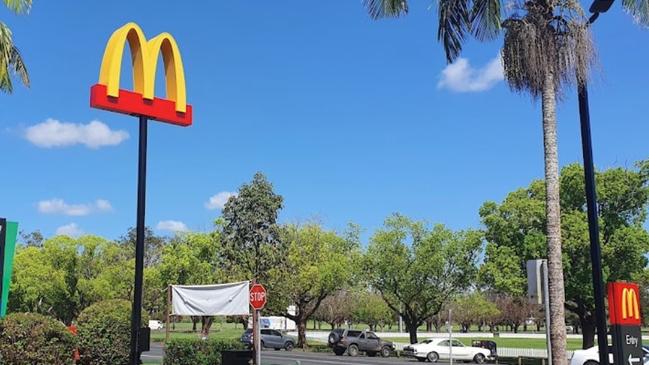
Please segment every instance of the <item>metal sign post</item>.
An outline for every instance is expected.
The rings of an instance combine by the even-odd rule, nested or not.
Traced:
[[[552,365],[552,349],[550,339],[550,314],[549,291],[549,284],[548,273],[547,260],[542,260],[542,270],[541,270],[543,285],[543,297],[545,317],[546,341],[548,360],[548,365]]]
[[[260,321],[260,312],[265,306],[267,302],[267,292],[264,286],[256,283],[256,280],[253,280],[253,284],[250,289],[249,298],[250,305],[253,309],[253,344],[255,355],[255,365],[261,365],[261,350],[262,352],[261,344]]]
[[[175,40],[169,33],[163,33],[147,41],[141,28],[136,23],[127,23],[112,34],[106,46],[100,69],[99,82],[91,87],[90,98],[90,107],[139,117],[138,189],[137,196],[137,211],[134,292],[131,322],[130,365],[140,364],[140,350],[148,347],[140,345],[140,333],[142,305],[145,228],[147,135],[148,119],[189,127],[192,123],[192,106],[187,104],[183,62]],[[126,43],[130,45],[134,91],[120,89],[121,64]],[[155,97],[156,64],[161,53],[164,64],[167,94],[165,99]]]
[[[448,323],[449,343],[449,365],[453,365],[452,344],[452,309],[448,309]]]

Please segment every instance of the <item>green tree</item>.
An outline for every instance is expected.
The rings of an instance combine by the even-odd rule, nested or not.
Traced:
[[[152,307],[165,308],[166,295],[169,285],[202,285],[219,283],[224,281],[225,277],[220,256],[221,248],[220,232],[212,233],[185,233],[177,235],[163,248],[159,265],[151,269],[150,280],[159,284],[149,296],[154,300],[159,299],[151,302]],[[203,337],[208,335],[213,321],[213,317],[208,316],[203,318],[194,318],[194,326],[201,319]]]
[[[389,307],[395,312],[401,315],[409,332],[411,343],[417,343],[417,328],[428,318],[438,313],[444,304],[454,296],[470,286],[475,276],[477,257],[482,244],[482,233],[475,231],[454,232],[441,225],[436,225],[431,231],[421,222],[416,222],[400,215],[394,215],[386,220],[384,228],[377,231],[372,238],[366,253],[366,267],[371,287],[379,292]]]
[[[13,90],[12,76],[17,75],[25,86],[29,86],[30,82],[28,72],[19,50],[14,43],[12,33],[8,26],[4,22],[0,22],[0,90],[10,94]],[[32,0],[3,0],[6,7],[17,14],[23,14],[28,13],[31,8]]]
[[[591,66],[594,61],[592,40],[583,10],[578,1],[557,1],[535,0],[510,4],[499,0],[444,0],[438,2],[438,39],[443,43],[447,61],[452,62],[459,56],[468,37],[472,36],[482,42],[497,39],[504,30],[502,57],[505,78],[511,89],[517,92],[528,93],[535,99],[541,99],[546,192],[545,211],[550,306],[552,354],[554,365],[566,364],[566,338],[564,305],[565,291],[563,278],[558,145],[557,141],[556,102],[564,88],[576,84],[585,85]],[[408,0],[363,0],[372,18],[397,17],[408,12]],[[649,8],[644,0],[626,0],[621,4],[639,21],[649,25]]]
[[[282,228],[282,240],[286,243],[288,250],[286,261],[283,265],[273,267],[270,271],[269,290],[270,309],[296,322],[298,330],[298,347],[306,348],[306,323],[313,315],[324,299],[349,285],[353,278],[354,263],[359,255],[359,242],[345,239],[332,231],[328,231],[315,224],[308,224],[303,226],[289,225]],[[295,306],[295,313],[291,313],[286,309],[291,305]]]
[[[476,324],[480,327],[490,319],[500,315],[500,311],[494,303],[486,299],[482,293],[476,292],[463,295],[455,299],[452,305],[454,321],[460,324],[462,332],[468,332],[471,325]]]
[[[10,293],[11,310],[26,310],[52,315],[68,324],[86,307],[99,300],[119,298],[128,299],[132,291],[131,276],[126,275],[132,268],[132,262],[125,261],[122,247],[112,242],[96,236],[84,236],[77,238],[65,236],[57,236],[44,241],[42,247],[33,246],[21,248],[17,251],[12,287]]]
[[[267,282],[269,270],[280,265],[285,255],[285,248],[279,236],[279,231],[276,223],[278,214],[282,207],[283,197],[274,193],[272,185],[262,173],[256,173],[251,183],[243,185],[236,196],[231,197],[225,205],[222,214],[223,254],[227,268],[242,273],[246,279],[255,279],[261,282]]]
[[[515,296],[525,292],[526,274],[525,265],[527,260],[543,258],[544,246],[545,217],[539,208],[545,200],[543,182],[533,181],[529,187],[510,193],[500,205],[490,202],[485,203],[479,212],[486,229],[487,246],[484,264],[481,268],[480,277],[482,282],[490,288],[502,293],[507,293]],[[642,273],[647,264],[646,255],[649,251],[649,235],[643,226],[647,216],[646,208],[649,203],[649,164],[645,161],[637,163],[637,169],[613,168],[597,173],[598,206],[600,210],[601,242],[604,277],[606,281],[631,280]],[[563,261],[566,290],[566,308],[578,317],[583,333],[583,348],[591,347],[594,343],[595,324],[591,266],[589,252],[589,240],[582,166],[572,164],[563,168],[561,174],[561,186],[563,253]],[[508,265],[499,267],[504,261]]]
[[[144,242],[145,249],[144,254],[144,267],[147,268],[157,265],[160,260],[160,256],[167,241],[165,237],[156,235],[150,227],[145,227]],[[130,227],[126,234],[118,239],[118,243],[129,249],[125,251],[128,255],[128,258],[135,258],[135,252],[137,233],[135,227]]]
[[[369,326],[370,330],[375,331],[378,326],[383,326],[387,323],[391,322],[394,315],[394,313],[382,298],[381,296],[375,293],[367,291],[362,291],[356,294],[357,296],[352,314],[352,318],[357,322],[364,323]]]

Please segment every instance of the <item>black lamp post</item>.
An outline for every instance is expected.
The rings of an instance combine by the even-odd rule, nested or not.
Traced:
[[[595,176],[592,147],[588,94],[586,81],[578,83],[578,97],[584,165],[585,182],[590,244],[590,251],[592,266],[592,274],[595,304],[595,314],[599,353],[599,365],[609,365],[606,312],[604,298],[604,288],[599,237],[598,213]],[[589,20],[590,25],[598,18],[600,13],[606,12],[611,6],[614,0],[595,0],[588,10],[593,14]]]

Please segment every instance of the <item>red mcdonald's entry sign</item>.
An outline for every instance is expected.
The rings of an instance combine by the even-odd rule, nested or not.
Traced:
[[[641,322],[640,306],[639,289],[637,284],[620,282],[608,283],[608,289],[609,319],[611,325],[635,325],[639,326]]]

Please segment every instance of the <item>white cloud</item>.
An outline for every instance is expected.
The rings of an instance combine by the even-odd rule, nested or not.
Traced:
[[[97,212],[107,212],[113,209],[109,201],[102,199],[98,199],[95,203],[77,204],[68,204],[62,199],[56,199],[45,200],[38,202],[37,207],[39,212],[45,214],[61,214],[69,216],[85,216]]]
[[[464,58],[459,58],[453,63],[446,66],[442,72],[441,78],[436,87],[442,89],[447,89],[457,92],[479,92],[488,90],[504,79],[503,68],[501,58],[502,57],[498,56],[493,59],[484,67],[477,69],[471,66],[468,59]]]
[[[121,130],[112,130],[105,124],[95,119],[87,124],[79,124],[62,122],[50,118],[44,122],[28,127],[25,132],[25,138],[36,146],[45,148],[62,147],[70,146],[80,144],[92,149],[97,149],[101,147],[118,145],[129,137],[128,132]]]
[[[157,224],[156,228],[159,230],[174,232],[185,232],[189,230],[185,223],[179,221],[169,220],[164,220],[166,221],[161,221]]]
[[[224,191],[219,193],[209,198],[208,202],[205,203],[205,207],[210,210],[223,209],[225,205],[230,197],[237,196],[237,193]]]
[[[58,235],[63,235],[72,237],[76,237],[80,236],[84,233],[79,227],[76,223],[71,223],[57,228],[55,234]]]

